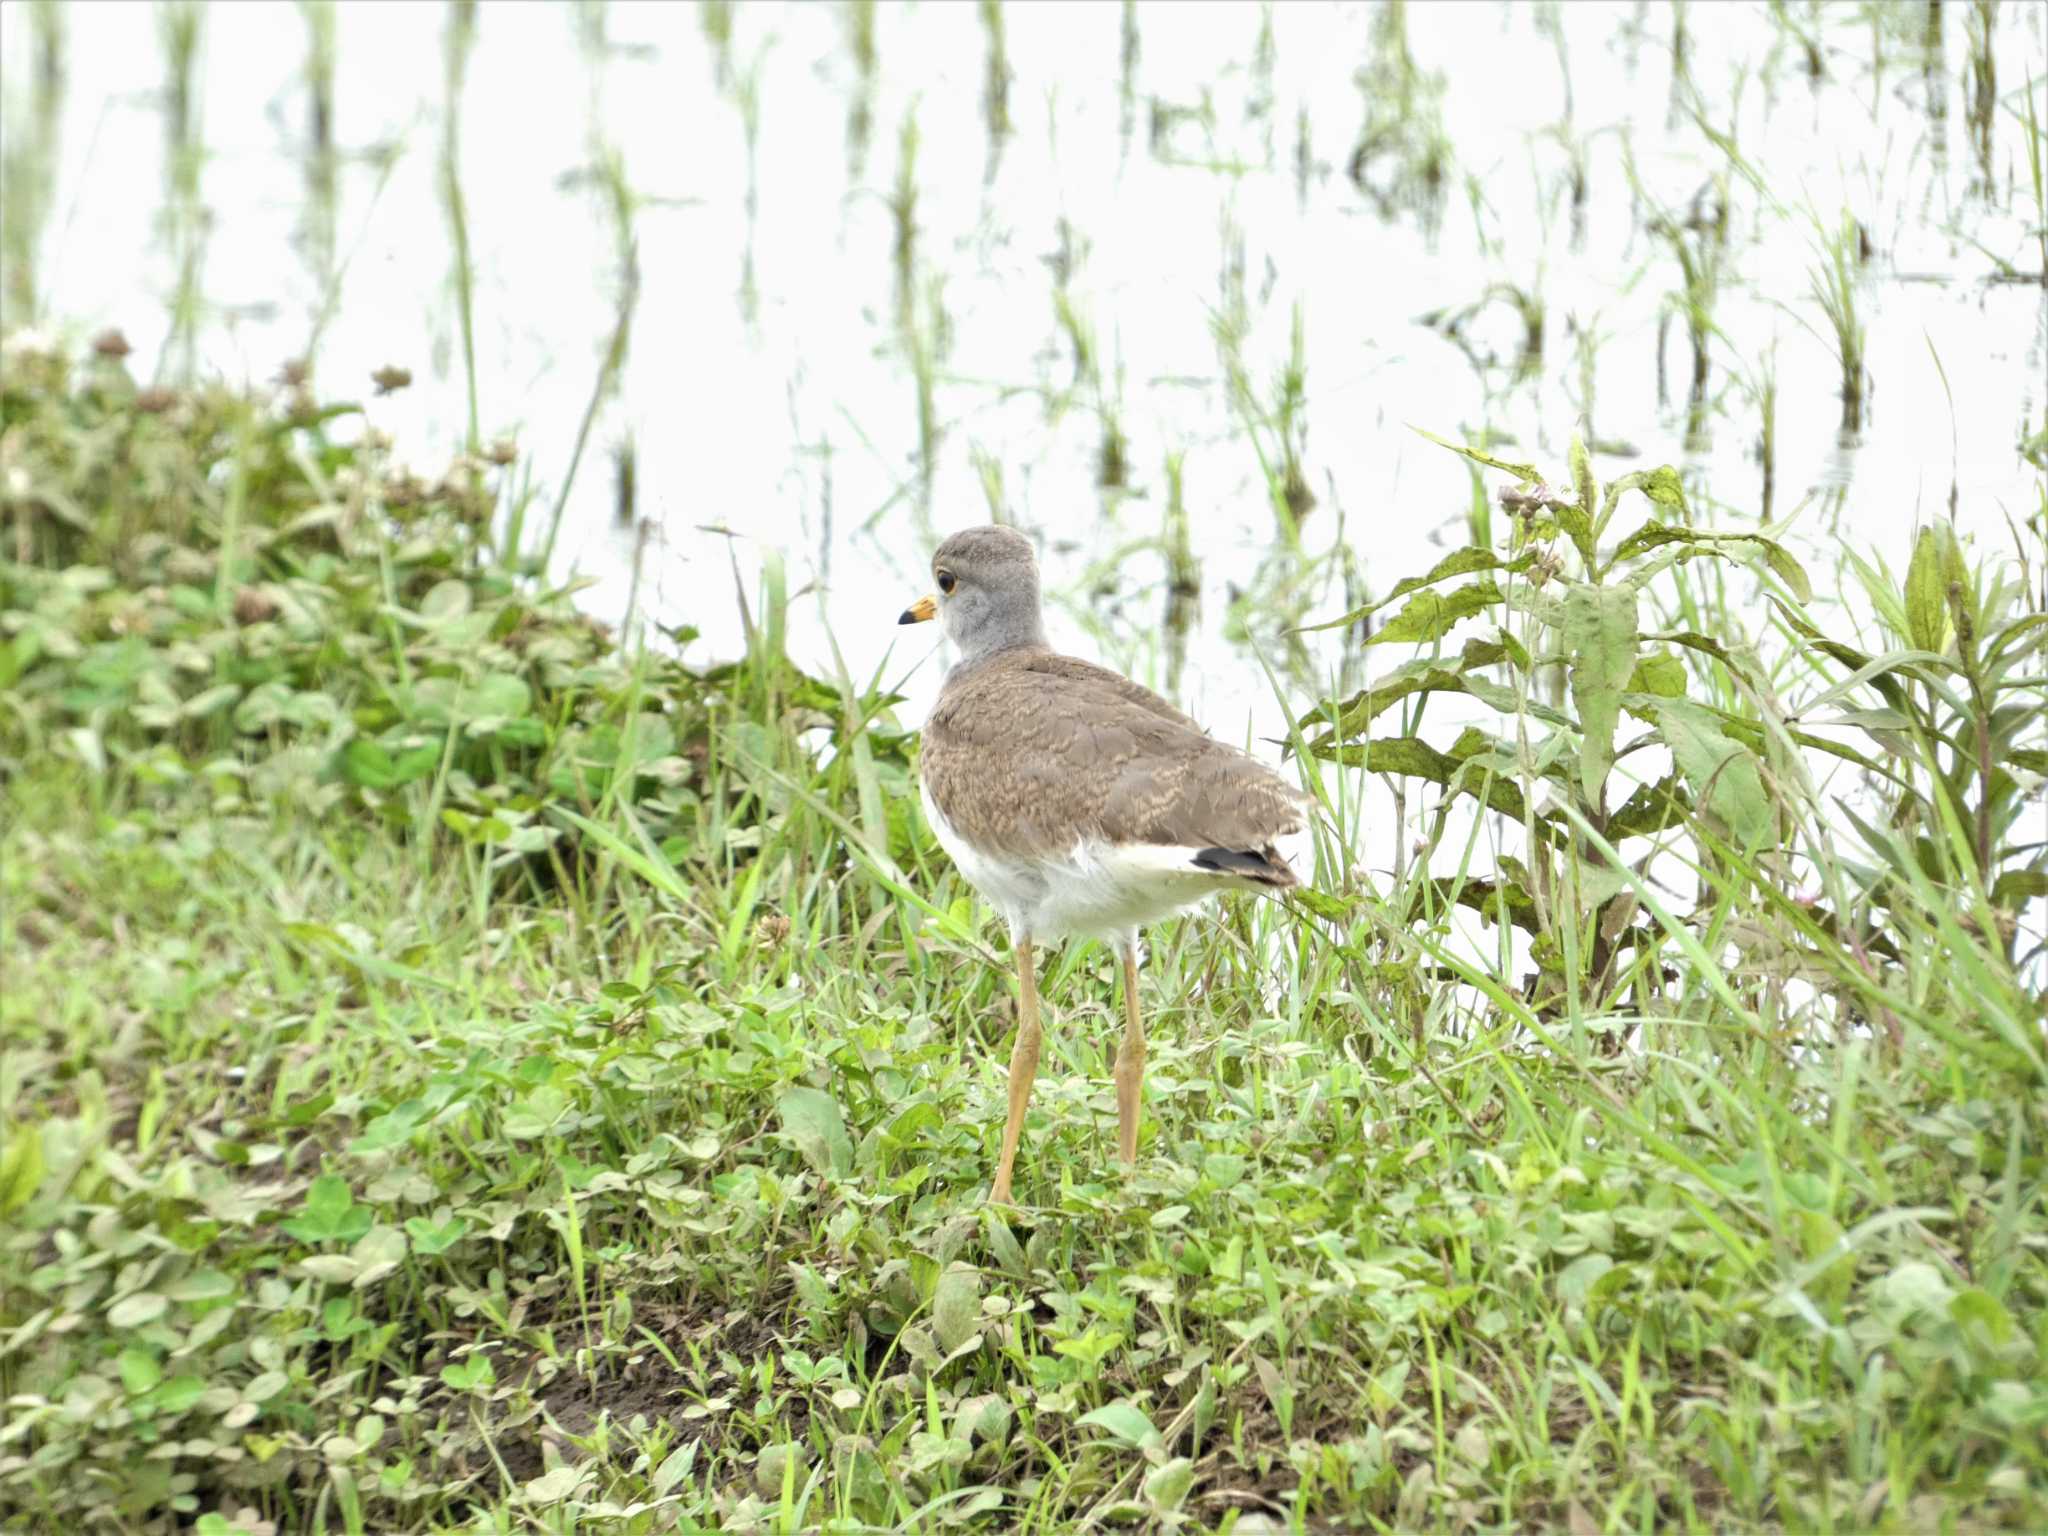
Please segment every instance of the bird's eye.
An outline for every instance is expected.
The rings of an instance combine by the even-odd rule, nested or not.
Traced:
[[[956,584],[954,576],[949,572],[941,571],[937,576],[937,584],[941,593],[950,594],[953,590]]]

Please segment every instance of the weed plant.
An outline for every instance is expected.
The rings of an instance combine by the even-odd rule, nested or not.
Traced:
[[[0,1396],[0,1525],[109,1531],[1144,1529],[2033,1529],[2048,1521],[2048,1231],[2043,1017],[2044,507],[2001,555],[1938,526],[1817,575],[1766,530],[1703,528],[1669,469],[1600,484],[1583,453],[1556,479],[1461,448],[1504,497],[1471,546],[1390,590],[1368,653],[1398,658],[1366,689],[1298,711],[1291,757],[1320,812],[1315,894],[1162,927],[1147,968],[1154,1065],[1136,1171],[1112,1161],[1113,956],[1076,945],[1049,959],[1055,1018],[1015,1212],[985,1208],[1010,1009],[999,935],[919,820],[910,735],[880,682],[808,677],[782,653],[789,598],[774,560],[748,600],[745,656],[717,667],[628,652],[516,563],[505,468],[471,461],[422,477],[335,401],[134,387],[110,348],[80,366],[38,344],[9,350],[0,400]],[[1367,824],[1369,775],[1408,785],[1409,822]],[[1414,850],[1391,881],[1365,862],[1390,837]],[[1829,593],[1852,583],[1875,617],[1859,628]]]

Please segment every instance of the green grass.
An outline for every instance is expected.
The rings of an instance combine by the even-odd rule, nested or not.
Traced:
[[[1629,759],[1641,710],[1732,744],[1713,770],[1667,789],[1650,834],[1584,761],[1578,721],[1540,763],[1417,753],[1435,680],[1384,717],[1327,700],[1294,741],[1327,823],[1311,905],[1243,904],[1156,930],[1143,978],[1153,1040],[1138,1167],[1114,1164],[1115,963],[1088,945],[1047,957],[1048,1042],[1011,1213],[982,1206],[1001,1122],[1012,993],[1000,930],[935,849],[915,810],[914,742],[878,684],[808,678],[785,658],[780,573],[749,599],[750,653],[719,669],[631,655],[493,555],[493,486],[421,484],[328,435],[338,409],[294,416],[214,391],[138,401],[111,361],[74,380],[44,357],[11,359],[0,408],[19,467],[0,579],[0,1219],[0,1524],[86,1531],[1076,1529],[2036,1529],[2048,1520],[2048,1271],[2040,935],[2040,528],[2022,568],[1939,538],[1836,573],[1872,595],[1864,631],[1801,595],[1768,541],[1685,530],[1633,557],[1588,467],[1511,502],[1490,599],[1408,603],[1381,627],[1434,644],[1475,602],[1504,614],[1497,650],[1439,662],[1534,743],[1562,708],[1625,722],[1606,752]],[[1423,780],[1404,802],[1435,856],[1369,882],[1358,757]],[[1810,715],[1855,709],[1873,763],[1856,837],[1797,781],[1836,762],[1803,743]],[[1762,581],[1787,617],[1729,662],[1673,635],[1735,638]],[[1492,927],[1476,949],[1450,921],[1460,901],[1537,924],[1525,956]],[[1633,570],[1643,601],[1626,653],[1588,598]],[[1518,809],[1461,843],[1440,812],[1513,785]],[[1654,514],[1674,517],[1675,482],[1639,476]],[[1729,834],[1758,814],[1772,841],[1743,852]]]

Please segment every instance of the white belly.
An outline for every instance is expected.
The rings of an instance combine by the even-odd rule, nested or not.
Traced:
[[[1072,934],[1108,938],[1128,943],[1140,927],[1193,905],[1224,889],[1252,887],[1255,883],[1225,873],[1200,869],[1191,862],[1197,849],[1160,845],[1120,845],[1084,838],[1062,854],[1038,858],[993,854],[974,848],[950,825],[923,784],[919,785],[925,815],[940,842],[965,877],[1008,922],[1014,934],[1047,941]]]

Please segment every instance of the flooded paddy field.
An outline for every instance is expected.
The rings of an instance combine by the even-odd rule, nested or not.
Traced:
[[[1201,1530],[2029,1530],[2048,1511],[2048,10],[2036,3],[705,4],[72,4],[0,4],[0,1493],[0,1527],[101,1532]],[[1152,1033],[1135,1165],[1116,1161],[1117,957],[1084,942],[1042,956],[1048,1042],[1011,1207],[987,1205],[1016,1011],[1007,934],[938,848],[917,806],[918,731],[952,657],[897,621],[946,533],[993,519],[1037,540],[1055,644],[1125,671],[1298,778],[1315,811],[1307,890],[1154,927],[1141,985]]]

